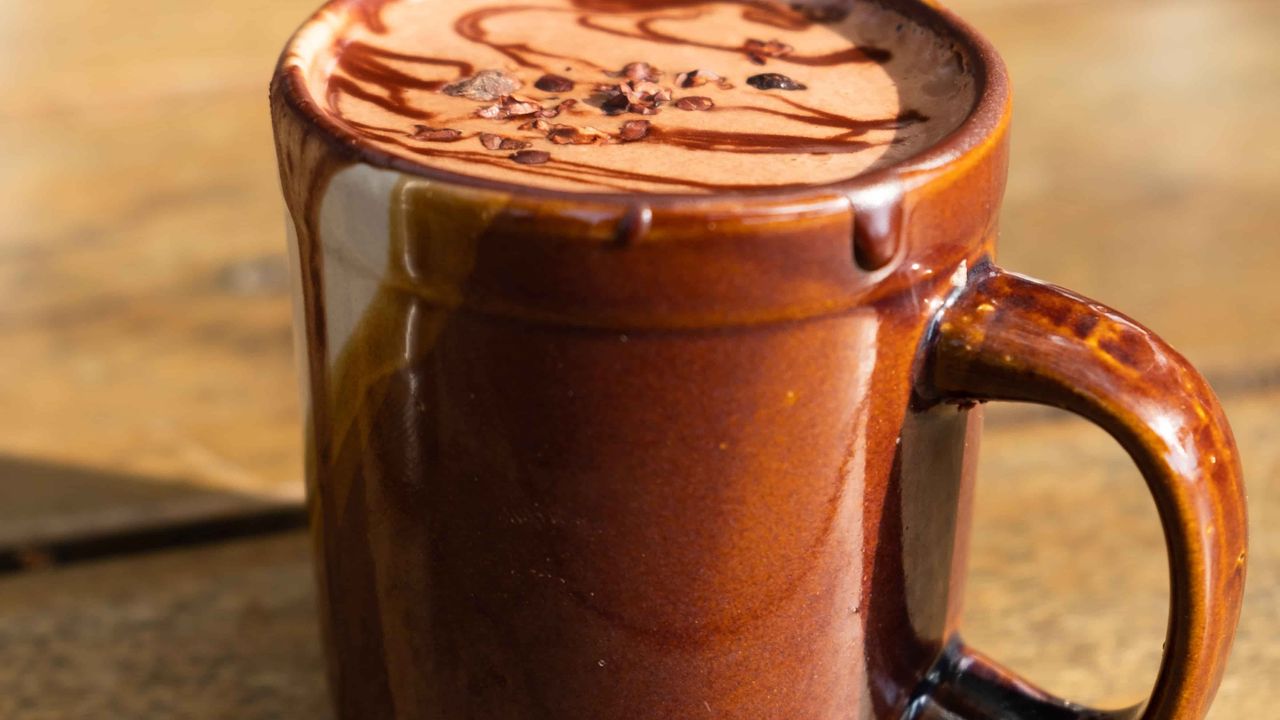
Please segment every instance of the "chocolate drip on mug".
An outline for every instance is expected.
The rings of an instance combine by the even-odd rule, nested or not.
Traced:
[[[618,223],[615,233],[617,243],[624,246],[633,245],[642,240],[647,235],[651,228],[653,220],[653,212],[649,204],[639,203],[629,207],[626,213]]]
[[[869,191],[850,193],[847,197],[853,216],[853,257],[858,266],[867,271],[877,271],[887,266],[896,255],[902,242],[901,233],[904,222],[903,193],[899,183],[886,184]]]

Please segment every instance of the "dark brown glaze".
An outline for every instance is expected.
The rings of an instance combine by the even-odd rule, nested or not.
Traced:
[[[1136,392],[1115,380],[1148,357],[1178,358],[1109,313],[1089,327],[1086,301],[988,272],[1007,160],[1008,95],[1002,67],[990,47],[946,12],[906,3],[903,8],[964,38],[985,81],[980,108],[958,133],[914,161],[833,186],[691,196],[545,192],[436,171],[356,144],[307,98],[295,71],[279,72],[271,94],[286,194],[298,234],[308,380],[308,482],[326,648],[339,718],[494,718],[889,718],[1093,717],[1053,700],[1016,681],[957,641],[978,425],[973,399],[1018,396],[1075,408],[1120,434],[1153,482],[1165,517],[1194,521],[1170,530],[1175,558],[1211,557],[1219,584],[1194,585],[1187,573],[1175,576],[1177,631],[1147,720],[1201,718],[1219,677],[1242,576],[1243,556],[1227,557],[1244,532],[1230,433],[1199,378],[1174,361]],[[331,171],[354,161],[406,173],[391,200],[391,241],[374,296],[350,337],[335,337],[323,293],[370,272],[325,255],[314,218]],[[1214,448],[1219,472],[1194,485],[1170,475],[1166,451],[1191,437],[1191,449]],[[1192,435],[1164,434],[1141,425],[1186,394],[1206,413],[1186,416]],[[1003,357],[1042,361],[1045,335],[1069,341],[1067,369],[1098,368],[1075,378],[1042,364],[1036,373]],[[1183,454],[1208,474],[1207,455]],[[981,299],[1003,304],[989,314]]]
[[[945,277],[914,283],[876,301],[867,282],[850,310],[813,315],[794,280],[838,282],[861,272],[847,258],[846,229],[837,218],[806,227],[732,230],[716,243],[661,242],[674,218],[654,217],[646,234],[634,211],[619,226],[628,243],[558,248],[538,233],[441,200],[410,182],[398,200],[410,248],[394,248],[381,289],[331,374],[333,455],[318,469],[325,572],[338,614],[331,631],[340,716],[414,718],[662,718],[691,716],[709,703],[721,718],[834,718],[865,705],[890,718],[946,642],[957,505],[938,501],[940,475],[960,489],[958,466],[969,417],[950,410],[919,418],[908,411],[914,349],[951,286]],[[739,327],[717,317],[749,311]],[[455,219],[466,210],[477,220],[467,230]],[[774,313],[804,314],[776,323]]]
[[[641,241],[647,236],[652,228],[653,216],[652,210],[646,203],[638,202],[628,209],[626,214],[618,224],[615,233],[615,238],[618,243],[624,245],[630,245]]]
[[[1148,483],[1164,525],[1170,558],[1172,602],[1164,657],[1153,694],[1146,705],[1128,714],[1146,720],[1204,717],[1219,684],[1239,616],[1244,587],[1247,525],[1241,465],[1231,431],[1214,393],[1191,365],[1150,331],[1121,314],[1065,290],[986,267],[940,318],[921,392],[925,398],[962,401],[1009,400],[1049,404],[1079,413],[1109,432],[1129,452]],[[1053,702],[975,654],[956,671],[957,681],[989,689],[990,697],[964,697],[976,707],[990,706],[997,693],[1029,695],[1047,707]],[[1030,715],[1026,717],[1103,717],[1067,709],[1056,715]]]
[[[575,199],[499,202],[500,211],[409,186],[404,187],[403,243],[391,252],[383,288],[336,367],[327,368],[328,336],[310,332],[312,459],[309,477],[332,686],[341,717],[592,717],[677,717],[712,705],[722,717],[829,717],[863,705],[888,718],[946,642],[957,597],[949,582],[907,568],[950,566],[959,511],[933,503],[934,445],[962,447],[967,415],[942,414],[905,445],[915,462],[901,462],[900,428],[918,423],[907,409],[914,349],[929,324],[930,306],[948,293],[947,271],[923,281],[905,266],[873,280],[850,258],[851,214],[843,192],[820,195],[799,207],[787,200],[754,222],[739,202],[731,212],[701,203],[639,207]],[[910,259],[949,269],[989,252],[991,217],[955,222],[942,202],[911,211],[917,222],[901,231]],[[1001,193],[1003,140],[982,144],[972,165],[945,182],[955,204]],[[317,116],[294,111],[276,118],[281,143]],[[314,299],[324,283],[343,282],[340,265],[303,277]],[[690,450],[716,426],[725,428],[727,445]],[[708,576],[707,554],[719,546],[723,577]],[[907,523],[934,530],[907,540],[899,529]],[[621,481],[600,483],[597,468],[616,468]],[[288,105],[287,76],[276,85],[275,101]],[[324,308],[312,302],[305,313],[323,326]],[[917,615],[908,616],[900,600],[911,595]],[[702,526],[700,541],[679,529]],[[652,450],[636,463],[635,444]],[[857,360],[875,348],[874,364]]]
[[[946,648],[921,691],[911,702],[902,720],[940,720],[1000,718],[1046,720],[1136,720],[1142,708],[1113,711],[1094,710],[1053,697],[1017,679],[987,657],[956,639]]]
[[[332,152],[333,139],[325,131],[300,120],[279,89],[278,78],[271,93],[271,109],[283,195],[295,234],[290,250],[294,276],[295,314],[295,343],[306,348],[298,367],[305,398],[305,461],[309,520],[316,557],[326,555],[329,520],[319,500],[326,493],[322,487],[326,459],[332,456],[332,419],[328,399],[330,369],[321,349],[329,346],[326,308],[323,301],[326,278],[319,232],[321,203],[332,176],[352,161]],[[333,589],[326,566],[316,563],[317,593],[322,635],[327,648],[338,644],[332,629],[344,615],[344,599]],[[331,656],[327,661],[330,687],[338,686],[341,663]]]
[[[902,187],[899,183],[886,182],[873,190],[850,192],[847,197],[853,216],[852,254],[856,263],[865,270],[873,272],[889,265],[901,247],[903,217],[905,210]]]
[[[765,223],[692,206],[592,205],[568,199],[563,217],[544,201],[523,207],[497,198],[492,206],[408,181],[399,192],[392,250],[377,298],[332,368],[326,334],[312,334],[309,355],[323,370],[312,377],[311,499],[332,682],[340,718],[678,717],[711,704],[722,717],[835,717],[839,707],[873,707],[888,718],[946,643],[956,597],[947,579],[907,568],[950,566],[960,521],[958,508],[937,505],[935,475],[948,467],[958,494],[965,480],[951,470],[965,437],[969,416],[950,411],[919,420],[908,409],[914,350],[951,285],[947,271],[922,279],[907,266],[872,279],[850,257],[851,218],[841,193],[820,200],[820,209],[777,215]],[[913,261],[948,269],[988,253],[990,217],[956,223],[932,203],[911,212],[918,222],[902,230]],[[1003,142],[983,146],[983,160],[947,183],[956,200],[1000,192]],[[345,282],[344,266],[329,262],[314,285]],[[300,116],[277,118],[283,141]],[[898,444],[904,425],[921,429]]]

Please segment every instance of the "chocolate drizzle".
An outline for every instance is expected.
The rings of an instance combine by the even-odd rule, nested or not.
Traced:
[[[382,18],[382,12],[384,8],[391,0],[362,0],[353,5],[354,11],[359,15],[361,22],[373,32],[383,34],[387,33],[387,28]]]
[[[697,129],[661,129],[654,127],[645,139],[650,142],[662,142],[692,150],[709,150],[749,154],[830,153],[858,152],[873,147],[871,143],[856,139],[857,131],[850,131],[825,140],[799,136],[777,135]],[[763,187],[798,188],[805,184],[783,185],[764,185],[749,183],[711,183],[561,160],[556,163],[563,170],[552,175],[564,179],[588,179],[594,184],[613,189],[628,189],[628,182],[641,182],[668,185],[702,191],[727,190],[751,190]],[[446,150],[431,146],[410,144],[395,136],[394,129],[358,124],[363,133],[381,142],[397,146],[423,157],[452,157],[463,158],[472,163],[507,167],[512,170],[530,169],[495,160],[494,156],[472,151]],[[875,124],[895,121],[851,121],[857,123],[870,122]],[[545,175],[544,165],[532,168]]]
[[[622,30],[600,23],[592,15],[581,15],[576,22],[583,27],[621,37],[663,44],[697,47],[715,51],[750,54],[750,50],[744,45],[737,46],[711,43],[694,38],[677,36],[657,30],[654,23],[665,21],[687,21],[697,19],[702,14],[694,13],[685,15],[668,15],[647,17],[636,22],[633,30]],[[843,50],[816,55],[805,55],[794,53],[772,59],[778,62],[811,67],[828,67],[845,64],[864,63],[874,63],[881,64],[891,59],[893,55],[888,50],[872,47],[851,47]],[[756,19],[756,14],[744,13],[745,19]]]
[[[475,70],[470,63],[452,59],[402,54],[360,42],[347,42],[337,54],[337,70],[330,76],[327,100],[331,111],[338,115],[340,98],[345,94],[370,102],[390,112],[412,119],[430,119],[433,114],[411,106],[406,96],[407,89],[438,91],[453,81],[471,75]],[[457,75],[446,79],[425,79],[395,68],[387,60],[397,61],[417,66],[453,68]],[[366,86],[378,87],[384,94],[373,93]]]
[[[489,47],[509,58],[521,67],[538,70],[544,73],[553,73],[553,66],[538,61],[533,58],[543,58],[574,63],[579,66],[603,70],[600,66],[593,62],[543,49],[534,48],[527,43],[501,43],[490,40],[484,26],[485,21],[495,17],[512,13],[530,11],[555,12],[573,12],[572,10],[538,6],[504,6],[486,8],[465,14],[455,22],[454,28],[458,35],[473,42]]]
[[[655,127],[650,136],[660,142],[692,150],[709,150],[745,154],[799,154],[859,152],[875,146],[875,143],[859,140],[850,134],[841,134],[829,139],[792,135],[754,133],[705,129],[667,128]]]
[[[704,182],[557,157],[553,146],[540,143],[551,136],[522,136],[553,152],[551,163],[527,165],[444,141],[480,137],[476,132],[452,138],[416,136],[412,127],[447,127],[457,118],[416,106],[412,96],[435,92],[474,75],[478,68],[467,61],[392,51],[367,42],[346,41],[336,51],[336,67],[328,78],[326,102],[335,122],[368,139],[418,158],[451,158],[473,165],[502,166],[504,175],[534,174],[603,189],[635,190],[635,182],[679,190],[724,191],[803,187],[807,184]],[[493,49],[525,71],[520,74],[526,85],[545,91],[592,87],[591,81],[559,73],[593,73],[603,81],[617,70],[528,42],[507,42],[493,38],[487,25],[499,17],[532,11],[569,14],[582,28],[647,43],[695,47],[742,58],[763,43],[746,39],[739,45],[709,42],[676,34],[677,23],[695,20],[727,2],[742,6],[741,18],[762,28],[759,37],[772,37],[774,30],[801,31],[821,21],[821,17],[769,0],[568,0],[567,6],[496,4],[467,12],[456,19],[453,28],[462,39]],[[771,92],[756,104],[735,104],[704,97],[686,97],[677,109],[766,114],[830,132],[814,134],[740,131],[712,121],[697,127],[665,124],[657,117],[643,140],[693,151],[755,155],[854,154],[903,141],[902,132],[929,119],[913,109],[887,118],[854,118]],[[778,41],[770,41],[782,50],[766,53],[768,63],[803,68],[886,62],[893,56],[883,48],[855,46],[820,54],[799,53]],[[367,102],[406,122],[403,126],[358,122],[341,107],[345,99]],[[389,0],[358,1],[358,20],[374,33],[385,33],[382,8]],[[593,103],[586,97],[566,98],[562,108]],[[787,93],[808,100],[817,90]],[[623,141],[627,133],[600,126]],[[663,103],[657,101],[647,115],[661,111]],[[805,86],[798,82],[783,89],[803,90]],[[884,139],[885,131],[900,133],[897,138]],[[574,114],[594,113],[582,105]],[[707,68],[714,68],[715,55],[710,55]],[[734,85],[722,79],[722,92]],[[672,78],[679,68],[664,68]],[[664,77],[663,91],[674,82]],[[552,108],[545,116],[553,117],[560,108]],[[500,117],[494,127],[506,125]]]
[[[722,111],[746,111],[773,115],[805,123],[812,126],[838,128],[843,129],[851,133],[863,133],[875,130],[901,130],[928,120],[927,116],[913,110],[904,111],[894,118],[883,118],[864,120],[852,118],[804,105],[789,98],[777,96],[774,100],[790,105],[800,112],[793,112],[761,106],[722,106],[715,109]]]
[[[470,63],[460,60],[398,53],[361,42],[348,42],[337,56],[338,67],[354,78],[386,87],[399,102],[403,102],[405,89],[418,89],[430,91],[440,90],[451,81],[469,76],[475,71]],[[428,80],[396,69],[384,61],[391,60],[417,65],[452,68],[457,71],[453,78]]]

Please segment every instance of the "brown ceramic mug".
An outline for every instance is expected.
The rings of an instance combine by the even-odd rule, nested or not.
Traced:
[[[302,89],[307,54],[294,44],[273,83],[272,106],[293,238],[308,425],[308,475],[323,624],[334,700],[343,720],[503,718],[1148,718],[1203,718],[1221,676],[1240,607],[1245,561],[1245,509],[1236,449],[1216,399],[1196,371],[1151,332],[1114,311],[1058,288],[1005,272],[991,262],[1006,171],[1009,94],[1003,66],[989,45],[948,11],[900,1],[903,12],[953,37],[982,82],[980,103],[958,131],[921,156],[832,187],[698,197],[570,194],[512,187],[423,170],[347,141]],[[1168,541],[1173,606],[1164,658],[1151,699],[1134,710],[1102,714],[1051,698],[961,643],[957,633],[981,407],[990,399],[1035,402],[1076,411],[1110,432],[1134,458],[1154,495]]]

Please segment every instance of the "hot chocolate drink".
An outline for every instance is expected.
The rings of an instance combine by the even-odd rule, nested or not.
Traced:
[[[959,636],[981,402],[1018,399],[1065,408],[1092,420],[1123,442],[1149,484],[1169,539],[1172,599],[1166,657],[1142,718],[1202,719],[1224,667],[1243,592],[1246,523],[1237,449],[1209,387],[1177,354],[1132,320],[1067,291],[999,270],[992,262],[1008,156],[1009,94],[1002,63],[987,42],[930,0],[331,0],[292,39],[272,83],[271,106],[288,218],[306,418],[308,502],[317,569],[317,599],[336,717],[345,720],[773,720],[842,720],[1131,717],[1056,700],[969,647]]]
[[[837,182],[912,156],[952,132],[972,110],[978,92],[961,53],[935,33],[877,2],[787,4],[770,0],[385,0],[330,4],[323,29],[299,38],[294,50],[311,59],[304,71],[306,88],[319,112],[346,134],[393,157],[437,171],[540,188],[593,192],[709,193],[748,189],[802,187]]]
[[[307,423],[309,502],[330,685],[342,720],[846,719],[898,718],[953,631],[952,549],[962,543],[967,415],[948,408],[923,424],[907,411],[921,338],[990,247],[1003,170],[1004,87],[990,55],[930,5],[914,0],[802,4],[758,0],[331,0],[291,41],[272,85],[272,108],[291,238]]]

